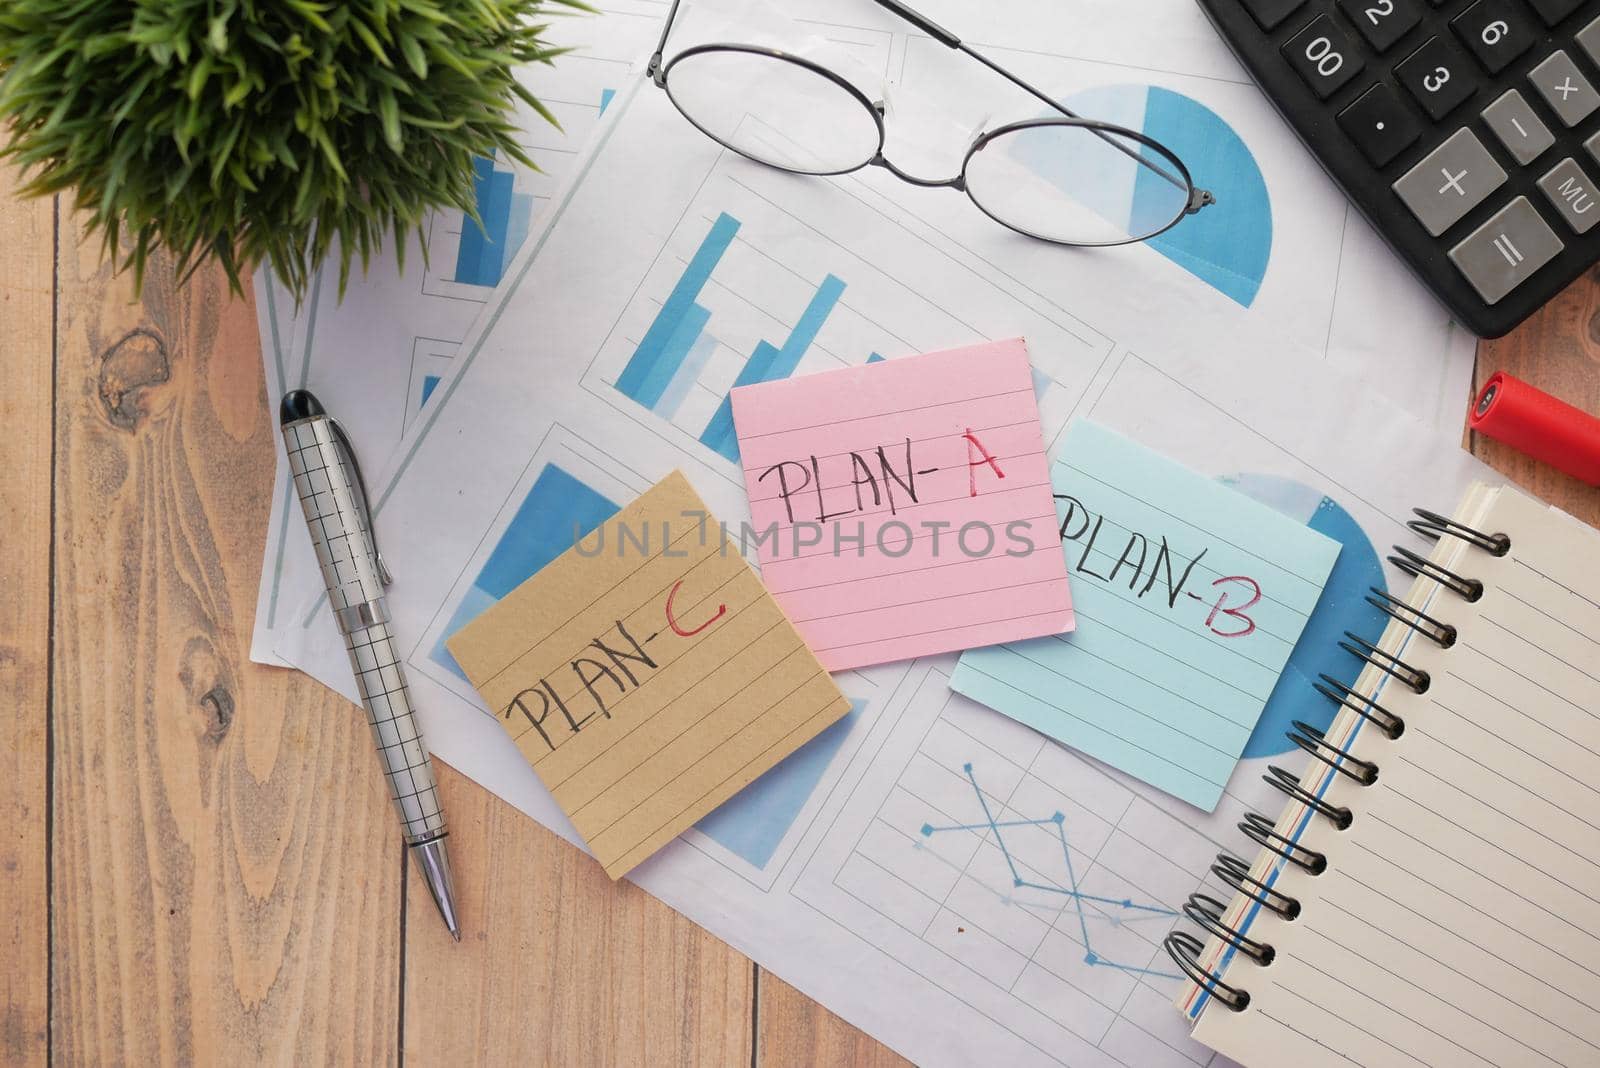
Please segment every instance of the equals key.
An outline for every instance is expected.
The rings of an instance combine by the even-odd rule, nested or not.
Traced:
[[[1524,282],[1559,253],[1564,245],[1526,197],[1518,197],[1449,251],[1449,257],[1487,304],[1495,304]]]

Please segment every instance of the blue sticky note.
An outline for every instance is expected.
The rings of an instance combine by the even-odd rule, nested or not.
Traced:
[[[1214,480],[1203,477],[1095,424],[1081,421],[1068,429],[1051,472],[1078,627],[1069,633],[964,652],[951,682],[955,690],[1207,811],[1213,810],[1322,592],[1341,549],[1340,544]]]

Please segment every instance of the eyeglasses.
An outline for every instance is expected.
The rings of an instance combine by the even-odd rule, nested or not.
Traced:
[[[796,174],[831,177],[877,165],[912,185],[964,191],[978,209],[1002,225],[1032,238],[1072,246],[1113,246],[1150,240],[1216,200],[1210,192],[1196,187],[1187,168],[1173,152],[1140,131],[1080,117],[1030,83],[961,42],[959,38],[897,0],[872,0],[944,45],[965,54],[1050,107],[1051,115],[1012,122],[979,135],[967,150],[959,175],[944,180],[911,175],[884,157],[884,104],[873,102],[846,77],[806,57],[766,47],[736,43],[701,44],[684,50],[663,65],[663,53],[681,0],[675,0],[647,72],[691,124],[719,144],[756,162]]]

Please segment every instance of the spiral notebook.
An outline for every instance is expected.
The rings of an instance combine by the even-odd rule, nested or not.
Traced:
[[[1189,922],[1168,936],[1167,949],[1191,981],[1179,1001],[1197,1040],[1247,1065],[1600,1065],[1600,534],[1510,488],[1476,485],[1452,518],[1419,510],[1411,528],[1435,546],[1398,547],[1392,561],[1415,579],[1405,598],[1374,592],[1392,620],[1378,645],[1346,644],[1368,664],[1351,686],[1325,675],[1318,688],[1342,707],[1325,734],[1298,722],[1291,738],[1314,758],[1301,778],[1276,771],[1268,779],[1290,799],[1278,818],[1250,815],[1239,827],[1257,852],[1253,861],[1223,853],[1213,869],[1232,901],[1199,892],[1183,908]]]

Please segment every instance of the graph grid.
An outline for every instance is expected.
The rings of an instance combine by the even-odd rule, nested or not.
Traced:
[[[1053,1062],[1176,1068],[1210,1064],[1212,1052],[1192,1042],[1171,1002],[1182,982],[1160,944],[1177,917],[1173,907],[1202,885],[1218,844],[1142,794],[1140,786],[992,711],[944,690],[948,677],[930,669],[884,747],[904,755],[878,761],[884,771],[858,789],[832,829],[838,845],[817,851],[797,887],[804,899],[924,980],[988,1016]]]
[[[1160,905],[1138,903],[1128,897],[1117,899],[1085,892],[1080,887],[1065,827],[1066,815],[1059,810],[1046,817],[997,821],[969,762],[962,766],[985,817],[980,823],[937,826],[926,822],[919,831],[926,839],[942,833],[989,833],[988,838],[1001,852],[1014,889],[1018,891],[1035,891],[1063,897],[1077,918],[1084,952],[1083,961],[1090,966],[1106,966],[1130,972],[1179,979],[1170,969],[1160,969],[1109,960],[1095,952],[1090,931],[1091,922],[1106,918],[1114,926],[1131,920],[1178,916],[1177,911]],[[1042,882],[1025,874],[1007,844],[1006,831],[1019,828],[1044,828],[1059,839],[1066,881]],[[1015,903],[1015,897],[1006,894],[1002,899],[1006,904]]]

